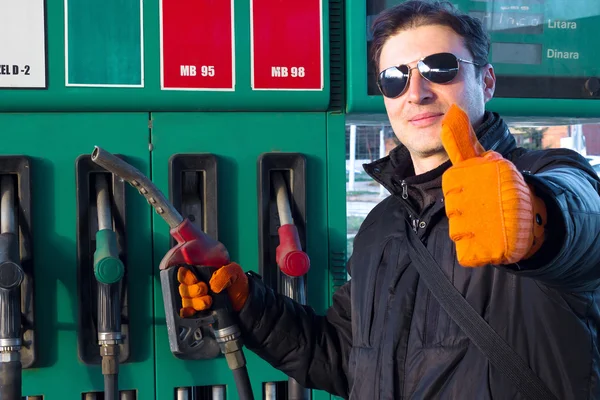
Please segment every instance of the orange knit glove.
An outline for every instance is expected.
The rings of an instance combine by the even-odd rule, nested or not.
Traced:
[[[249,294],[248,279],[241,267],[236,263],[231,263],[216,270],[213,274],[209,282],[211,290],[218,294],[226,288],[234,310],[239,311],[244,305]],[[208,310],[212,305],[212,298],[208,293],[208,287],[206,283],[199,281],[193,271],[186,267],[180,267],[177,276],[180,283],[179,288],[179,292],[182,298],[182,307],[180,311],[180,316],[184,318],[192,316],[198,311]]]
[[[459,107],[452,105],[442,122],[442,143],[453,165],[442,176],[442,187],[445,198],[446,213],[449,219],[449,233],[456,246],[457,257],[460,264],[467,267],[476,267],[488,264],[508,264],[517,262],[531,256],[540,248],[544,238],[544,228],[546,221],[546,210],[544,202],[535,196],[531,187],[526,184],[522,175],[511,162],[505,159],[497,152],[484,150],[478,140],[467,116]]]

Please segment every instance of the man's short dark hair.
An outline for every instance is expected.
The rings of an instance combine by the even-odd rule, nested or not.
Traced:
[[[404,30],[427,25],[440,25],[449,27],[462,37],[466,48],[471,54],[475,63],[482,66],[487,64],[490,45],[490,39],[479,20],[460,12],[450,3],[446,1],[437,1],[431,2],[420,0],[410,0],[385,10],[379,14],[373,23],[372,58],[378,70],[379,68],[379,60],[383,46],[390,37]],[[479,72],[479,68],[475,69]]]

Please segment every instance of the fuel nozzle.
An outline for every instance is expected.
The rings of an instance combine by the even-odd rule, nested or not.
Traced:
[[[172,353],[193,358],[200,347],[196,341],[194,346],[187,346],[187,339],[194,336],[194,332],[201,332],[197,329],[205,323],[210,324],[221,351],[224,355],[235,379],[239,398],[245,400],[252,400],[253,396],[243,352],[240,330],[234,317],[228,295],[224,292],[216,294],[212,292],[213,304],[209,315],[200,315],[195,318],[179,318],[178,311],[181,305],[176,306],[177,289],[176,266],[185,265],[192,267],[202,281],[209,282],[215,269],[229,263],[229,255],[224,245],[210,237],[180,214],[153,182],[131,165],[97,146],[92,153],[92,161],[125,180],[139,192],[165,221],[169,225],[171,236],[177,241],[177,245],[164,256],[159,266],[170,345]]]
[[[121,328],[121,281],[124,275],[125,269],[118,253],[116,234],[113,229],[110,196],[106,175],[99,173],[96,177],[97,209],[98,213],[98,231],[96,235],[96,250],[94,254],[94,273],[98,283],[98,342],[102,359],[102,371],[105,383],[105,400],[115,400],[119,398],[118,382],[119,364],[119,345],[123,343]]]
[[[275,172],[272,176],[276,198],[280,224],[278,231],[280,243],[276,250],[276,261],[280,269],[286,276],[293,277],[302,277],[307,273],[310,268],[310,260],[308,256],[302,249],[298,232],[293,219],[285,180],[280,172]]]
[[[20,263],[18,238],[15,220],[15,189],[10,175],[2,175],[0,179],[0,302],[0,399],[21,399],[21,372],[22,368],[20,355],[21,345],[21,320],[20,287],[25,275]]]

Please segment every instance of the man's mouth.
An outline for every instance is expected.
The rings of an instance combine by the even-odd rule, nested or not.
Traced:
[[[415,116],[410,119],[409,121],[412,125],[419,126],[423,126],[431,124],[435,122],[439,119],[445,114],[441,113],[433,113],[430,112],[426,113],[422,113]]]

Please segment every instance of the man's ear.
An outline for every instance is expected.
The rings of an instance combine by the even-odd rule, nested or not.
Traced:
[[[490,64],[486,64],[482,69],[481,76],[482,74],[482,81],[484,93],[484,102],[486,103],[493,98],[495,90],[496,78],[493,66]]]

